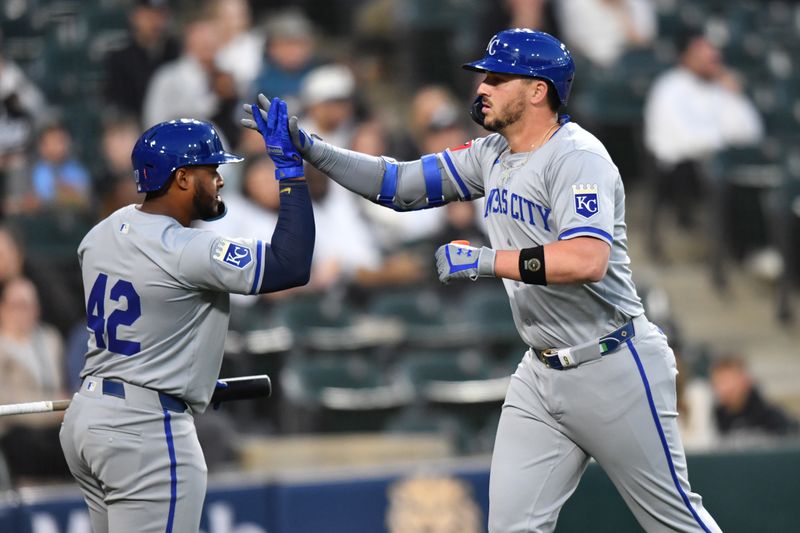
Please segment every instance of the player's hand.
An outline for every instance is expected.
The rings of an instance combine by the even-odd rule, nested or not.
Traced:
[[[439,280],[446,284],[452,279],[470,279],[474,281],[479,277],[494,277],[495,250],[487,247],[478,248],[470,246],[468,241],[452,241],[452,242],[439,247],[435,253],[436,263]]]
[[[269,99],[263,94],[259,94],[257,98],[258,105],[244,104],[244,112],[252,118],[245,118],[241,119],[241,124],[245,127],[261,132],[259,129],[254,111],[259,108],[263,122],[267,122],[269,111],[272,105]],[[308,134],[298,126],[298,121],[296,116],[292,116],[288,118],[288,125],[289,135],[294,146],[300,153],[301,155],[305,155],[310,147],[314,142],[314,136]]]
[[[258,102],[262,105],[250,104],[251,113],[257,129],[264,139],[268,154],[276,166],[275,176],[278,180],[302,177],[304,173],[303,166],[303,159],[290,138],[286,103],[279,98],[275,98],[266,106],[261,94]]]

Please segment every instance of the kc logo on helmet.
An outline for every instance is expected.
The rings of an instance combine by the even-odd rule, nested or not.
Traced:
[[[572,186],[574,197],[574,205],[576,213],[581,216],[588,219],[598,213],[599,209],[598,196],[597,198],[598,184],[578,184]]]
[[[495,47],[500,43],[500,39],[495,35],[490,41],[487,47],[487,53],[490,55],[494,55],[496,52]]]
[[[235,267],[241,269],[245,267],[252,261],[252,257],[250,249],[244,246],[239,245],[226,240],[221,240],[218,244],[213,257],[216,260]]]

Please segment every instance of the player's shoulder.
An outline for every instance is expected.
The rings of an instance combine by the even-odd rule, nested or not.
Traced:
[[[556,154],[556,158],[569,158],[580,157],[586,155],[594,155],[613,164],[610,155],[605,147],[599,139],[593,134],[575,122],[568,122],[561,127],[559,141],[559,148]]]
[[[161,248],[171,252],[178,251],[190,241],[200,235],[206,233],[206,230],[184,227],[177,220],[170,216],[143,212],[138,205],[133,204],[120,208],[94,226],[84,238],[78,252],[93,244],[106,245],[116,234],[128,236],[135,240],[138,247],[148,247]]]
[[[493,133],[483,137],[479,137],[468,141],[461,145],[456,147],[448,148],[447,151],[451,153],[457,153],[463,151],[479,154],[479,157],[485,155],[490,156],[496,156],[503,152],[508,146],[506,139],[498,133]]]
[[[126,218],[126,215],[135,209],[135,205],[131,204],[118,209],[95,224],[87,233],[82,240],[79,246],[79,253],[92,243],[99,239],[113,227],[117,224],[119,220]]]

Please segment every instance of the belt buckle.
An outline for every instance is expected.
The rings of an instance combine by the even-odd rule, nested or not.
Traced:
[[[553,356],[557,356],[558,350],[554,348],[548,348],[541,351],[541,356],[540,358],[547,368],[554,368],[550,364],[547,358]]]

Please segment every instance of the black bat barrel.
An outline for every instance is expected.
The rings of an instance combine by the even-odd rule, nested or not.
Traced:
[[[227,384],[227,387],[217,387],[212,397],[212,403],[249,399],[266,398],[270,397],[272,390],[271,381],[268,375],[256,375],[222,379],[219,380]]]

